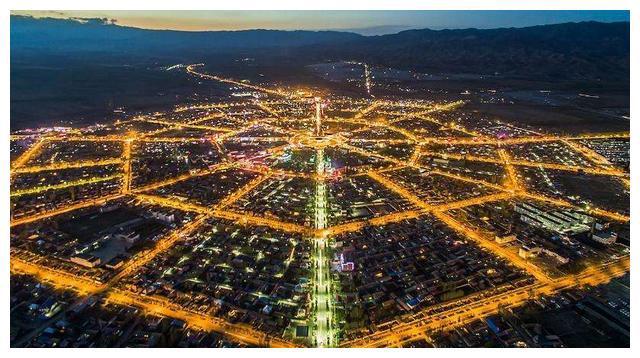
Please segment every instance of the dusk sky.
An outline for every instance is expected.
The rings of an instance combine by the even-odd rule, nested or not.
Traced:
[[[119,25],[155,29],[172,29],[193,31],[210,30],[236,30],[261,28],[266,29],[301,30],[348,30],[366,34],[392,33],[413,28],[478,28],[519,27],[566,22],[593,21],[611,22],[616,21],[629,21],[629,11],[436,11],[432,10],[428,11],[203,11],[196,11],[12,11],[12,14],[65,18],[69,17],[90,18],[97,17],[115,19]]]

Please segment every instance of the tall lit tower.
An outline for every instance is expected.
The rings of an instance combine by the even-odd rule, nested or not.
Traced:
[[[316,126],[315,131],[315,135],[317,136],[322,136],[321,123],[322,110],[321,103],[321,98],[319,97],[315,97],[315,108],[316,106],[315,123]]]

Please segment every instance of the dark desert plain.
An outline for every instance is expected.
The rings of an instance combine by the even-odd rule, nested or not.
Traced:
[[[83,21],[15,16],[11,17],[11,130],[57,124],[75,126],[106,122],[127,113],[170,107],[176,104],[212,100],[226,95],[226,87],[216,82],[200,80],[166,68],[176,64],[205,63],[207,71],[259,83],[296,84],[351,95],[363,95],[338,71],[343,61],[366,61],[372,65],[376,79],[390,85],[375,88],[379,96],[430,97],[445,100],[464,92],[470,101],[469,108],[509,121],[545,130],[572,133],[599,131],[604,127],[612,131],[629,130],[629,22],[608,23],[588,22],[501,29],[413,30],[383,36],[364,36],[353,33],[332,31],[272,31],[266,30],[191,32],[150,30],[113,25],[104,19],[92,19]],[[326,72],[317,69],[331,64]]]

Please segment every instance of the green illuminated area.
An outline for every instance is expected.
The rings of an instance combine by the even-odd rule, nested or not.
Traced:
[[[315,345],[319,347],[330,347],[336,344],[336,329],[334,323],[334,306],[332,294],[330,263],[331,254],[329,249],[328,240],[323,234],[314,238],[313,263],[315,269],[313,278],[314,286],[312,295],[314,311]],[[315,229],[320,230],[326,228],[327,216],[327,206],[326,183],[322,180],[316,180],[315,203]],[[321,177],[324,173],[325,169],[324,156],[324,148],[317,149],[316,160],[316,164],[317,174]]]

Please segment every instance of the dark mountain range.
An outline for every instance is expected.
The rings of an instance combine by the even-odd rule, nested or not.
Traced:
[[[566,79],[604,78],[629,79],[630,30],[628,22],[609,23],[583,22],[518,28],[441,30],[437,31],[428,29],[403,31],[397,34],[359,38],[344,45],[336,46],[323,45],[317,46],[320,54],[337,58],[353,58],[397,68],[436,72],[497,73],[522,77],[544,77]]]
[[[180,58],[184,57],[197,59],[212,53],[229,52],[261,48],[299,47],[327,43],[337,43],[358,39],[362,36],[353,33],[332,31],[282,31],[260,30],[232,31],[211,31],[195,32],[164,30],[151,30],[120,26],[114,24],[105,19],[70,20],[46,18],[39,19],[23,16],[11,16],[11,52],[13,56],[25,52],[35,52],[39,51],[64,54],[83,52],[107,52],[118,55]]]
[[[623,80],[629,77],[630,31],[629,22],[609,23],[588,22],[538,26],[522,28],[435,30],[424,29],[403,31],[393,35],[365,36],[347,32],[327,31],[277,31],[267,30],[186,32],[182,31],[150,30],[118,26],[104,19],[75,20],[37,19],[21,16],[11,16],[11,58],[17,60],[23,55],[56,54],[80,54],[102,53],[111,58],[120,56],[189,61],[201,61],[221,53],[246,53],[254,55],[308,63],[317,61],[350,59],[397,68],[431,72],[498,74],[526,78]]]

